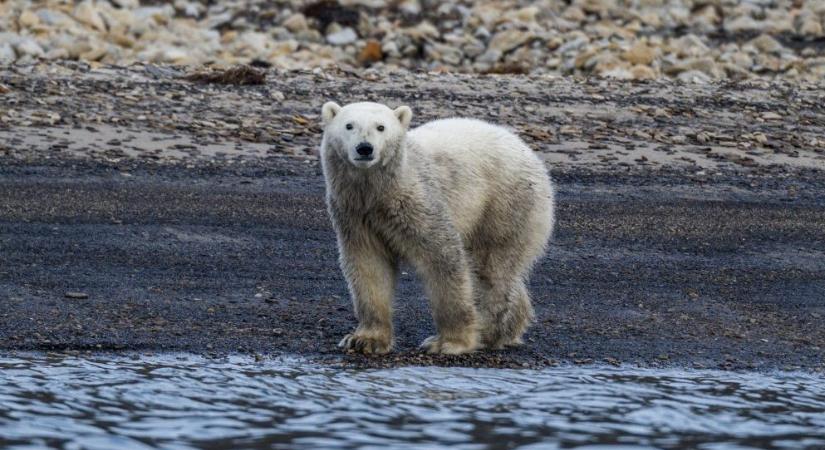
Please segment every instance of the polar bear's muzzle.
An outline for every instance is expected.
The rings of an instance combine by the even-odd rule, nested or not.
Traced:
[[[368,142],[361,142],[356,147],[356,152],[358,155],[357,160],[371,160],[373,157],[373,153],[374,149],[372,145]]]

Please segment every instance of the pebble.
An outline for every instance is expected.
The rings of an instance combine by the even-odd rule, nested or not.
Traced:
[[[349,27],[345,27],[339,31],[329,34],[326,37],[327,42],[333,45],[345,45],[354,43],[358,38],[356,31]]]
[[[65,298],[70,299],[88,299],[89,295],[85,293],[81,292],[75,292],[71,291],[64,294]]]

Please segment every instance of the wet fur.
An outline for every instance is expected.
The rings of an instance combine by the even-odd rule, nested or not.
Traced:
[[[438,332],[421,345],[431,352],[466,353],[483,347],[496,349],[521,343],[522,335],[533,319],[533,310],[526,286],[527,278],[535,261],[544,253],[553,225],[553,188],[543,164],[517,136],[498,126],[471,119],[446,119],[429,123],[408,132],[389,108],[373,104],[355,104],[338,111],[350,120],[358,120],[358,107],[386,108],[387,120],[395,120],[381,144],[380,162],[366,169],[354,167],[347,156],[348,144],[339,136],[341,132],[326,122],[322,148],[322,162],[327,188],[327,203],[339,244],[341,268],[348,282],[359,326],[339,343],[345,349],[369,353],[386,353],[393,347],[392,302],[400,261],[410,262],[423,279]]]

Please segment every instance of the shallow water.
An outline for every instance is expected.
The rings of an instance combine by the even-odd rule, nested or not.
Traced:
[[[241,355],[218,360],[189,355],[169,355],[133,358],[114,356],[65,357],[41,355],[0,356],[0,448],[38,448],[47,446],[70,449],[191,448],[440,448],[604,448],[613,443],[624,449],[657,448],[739,449],[752,448],[825,449],[825,378],[807,373],[738,373],[706,371],[566,367],[530,370],[413,367],[379,370],[339,369],[302,360],[284,359],[257,362]]]

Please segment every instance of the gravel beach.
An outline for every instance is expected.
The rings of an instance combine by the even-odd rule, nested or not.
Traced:
[[[593,78],[581,80],[544,75],[514,76],[397,72],[336,68],[312,70],[262,69],[262,83],[242,86],[187,81],[191,68],[139,64],[128,67],[70,62],[41,62],[0,68],[0,350],[159,352],[180,350],[216,355],[239,352],[261,355],[299,354],[346,364],[374,366],[425,364],[509,367],[579,364],[823,370],[825,292],[825,93],[814,86],[777,79],[703,84],[662,81],[633,82]],[[337,268],[335,240],[323,207],[323,182],[315,155],[320,138],[318,111],[328,98],[343,102],[365,99],[412,106],[415,124],[460,113],[512,126],[545,159],[558,185],[559,223],[548,257],[538,266],[531,285],[538,316],[523,348],[455,357],[423,356],[414,347],[433,330],[425,299],[416,278],[406,269],[397,296],[397,352],[380,359],[341,354],[334,345],[354,324],[345,284]]]
[[[508,1],[352,0],[274,1],[270,0],[192,1],[85,0],[80,2],[15,0],[0,2],[0,62],[27,63],[42,59],[125,65],[138,62],[186,65],[251,63],[263,67],[294,69],[334,66],[371,69],[379,73],[400,68],[469,73],[525,73],[564,76],[574,75],[636,80],[669,78],[691,83],[760,78],[822,83],[825,72],[825,2],[818,0],[576,0]]]

